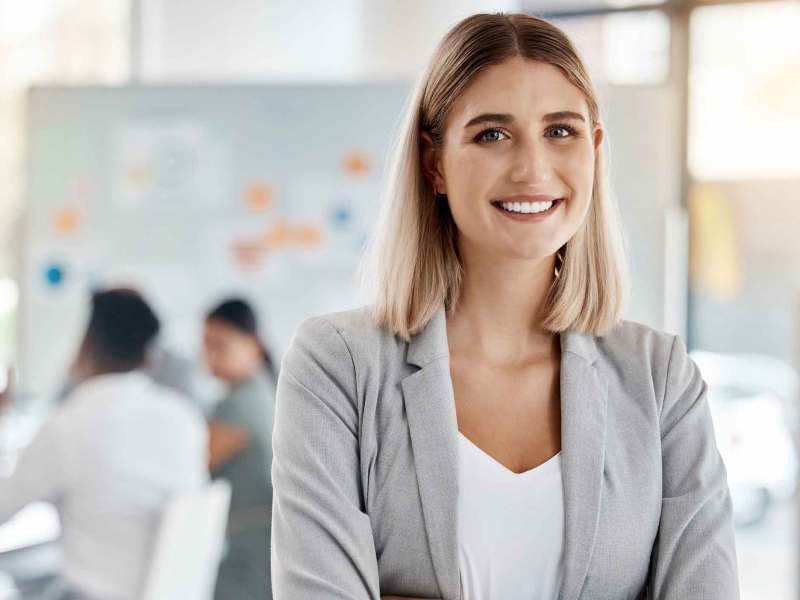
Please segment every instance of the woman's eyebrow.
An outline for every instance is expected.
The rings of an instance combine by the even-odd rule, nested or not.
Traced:
[[[483,113],[471,119],[463,128],[468,128],[478,124],[489,122],[507,124],[514,121],[514,117],[510,114],[496,113]]]
[[[550,113],[544,116],[543,119],[544,121],[551,122],[566,119],[573,119],[582,121],[586,120],[582,114],[576,112],[570,111],[557,111],[559,112]]]
[[[514,118],[512,115],[504,113],[483,113],[473,118],[467,122],[464,128],[468,128],[478,124],[489,122],[505,124],[513,122]],[[546,114],[542,119],[547,122],[553,122],[565,119],[573,119],[586,122],[584,116],[579,113],[571,111],[558,111],[552,113]]]

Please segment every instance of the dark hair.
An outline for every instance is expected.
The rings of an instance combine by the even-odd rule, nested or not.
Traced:
[[[209,312],[206,317],[206,321],[217,320],[253,337],[258,343],[264,366],[275,379],[276,377],[274,364],[269,353],[259,335],[258,321],[254,310],[248,302],[239,298],[232,298],[222,302]]]
[[[85,336],[85,351],[89,352],[92,363],[98,372],[125,372],[139,368],[144,364],[148,346],[160,330],[160,322],[151,308],[137,292],[130,289],[118,288],[93,293],[91,300],[91,312]]]

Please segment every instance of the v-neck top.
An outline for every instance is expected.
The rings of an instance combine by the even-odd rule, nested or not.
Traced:
[[[562,561],[564,524],[563,490],[560,452],[541,465],[521,473],[515,473],[487,454],[459,431],[459,486],[458,519],[459,557],[463,600],[555,600],[558,596],[563,572]]]

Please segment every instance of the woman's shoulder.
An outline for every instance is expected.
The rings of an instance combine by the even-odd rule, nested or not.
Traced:
[[[308,317],[301,322],[296,331],[292,343],[315,342],[335,346],[342,344],[352,353],[357,353],[373,351],[385,346],[400,347],[403,343],[398,336],[380,327],[376,322],[370,305],[364,305],[357,308]]]
[[[686,347],[680,336],[633,320],[621,320],[617,325],[604,334],[595,337],[599,353],[605,359],[622,367],[626,366],[648,368],[652,371],[661,371],[666,369],[672,359],[686,357]]]
[[[376,325],[370,304],[351,309],[316,315],[305,318],[298,327],[298,333],[305,332],[312,332],[331,327],[349,336],[370,335],[379,335],[386,332]]]
[[[646,349],[673,345],[675,335],[663,330],[637,321],[621,319],[618,324],[603,335],[597,336],[600,344],[613,347],[623,347],[640,351]]]
[[[301,363],[310,359],[318,364],[341,368],[355,368],[365,361],[375,360],[379,357],[404,356],[406,343],[396,335],[378,326],[373,318],[371,306],[365,305],[354,309],[317,315],[304,319],[297,328],[284,358],[284,364],[292,368],[294,363]]]
[[[601,363],[601,369],[607,374],[616,374],[615,379],[635,397],[641,396],[649,389],[665,406],[658,407],[668,409],[683,397],[696,398],[700,393],[704,384],[699,368],[689,354],[685,343],[681,336],[634,321],[623,321],[606,334],[595,338]]]

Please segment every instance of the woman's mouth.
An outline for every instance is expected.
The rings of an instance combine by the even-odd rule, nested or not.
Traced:
[[[557,210],[564,200],[562,197],[553,201],[547,202],[506,202],[496,201],[491,203],[495,208],[506,216],[517,221],[533,222],[540,221],[545,219]]]

